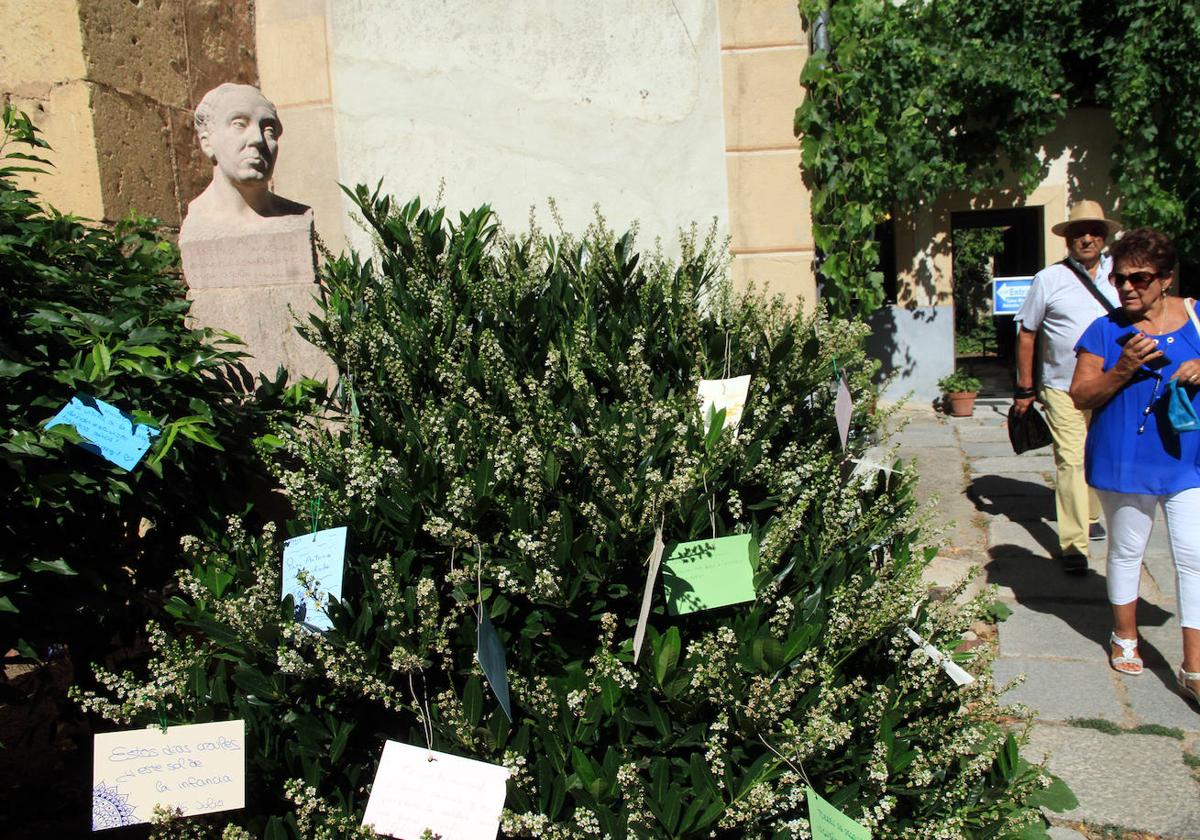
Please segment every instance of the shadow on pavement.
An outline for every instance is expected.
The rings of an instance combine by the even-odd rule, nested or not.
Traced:
[[[1055,516],[1053,491],[1040,483],[998,475],[982,475],[974,478],[968,490],[968,496],[978,510],[993,517],[1003,516],[1025,528],[1033,539],[1052,556],[1057,552],[1058,544],[1057,533],[1049,523]]]

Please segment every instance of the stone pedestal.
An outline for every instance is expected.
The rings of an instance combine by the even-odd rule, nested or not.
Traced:
[[[228,330],[245,342],[251,357],[244,362],[253,373],[261,372],[273,377],[279,364],[286,366],[293,380],[305,376],[332,381],[336,373],[330,361],[296,332],[296,322],[307,323],[307,316],[318,308],[314,297],[320,293],[316,281],[312,210],[300,214],[263,218],[251,228],[234,232],[223,226],[206,225],[190,216],[185,220],[179,240],[185,280],[189,288],[188,297],[192,301],[191,318],[198,325]]]

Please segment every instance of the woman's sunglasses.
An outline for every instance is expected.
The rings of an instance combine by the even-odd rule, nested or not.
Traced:
[[[1128,273],[1112,272],[1109,278],[1111,282],[1115,287],[1119,288],[1128,281],[1134,288],[1143,289],[1156,279],[1161,276],[1158,272],[1139,271]]]

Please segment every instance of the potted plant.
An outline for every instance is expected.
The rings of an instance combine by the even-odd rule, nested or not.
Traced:
[[[938,385],[942,390],[945,396],[945,404],[950,415],[960,417],[972,416],[974,409],[974,403],[981,385],[980,380],[964,371],[957,371],[939,380]]]

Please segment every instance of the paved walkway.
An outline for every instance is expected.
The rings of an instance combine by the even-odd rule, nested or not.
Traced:
[[[1147,553],[1139,613],[1146,672],[1136,677],[1122,676],[1108,668],[1106,643],[1111,626],[1104,576],[1105,543],[1093,541],[1088,575],[1068,577],[1051,558],[1057,545],[1052,486],[1054,468],[1049,448],[1014,457],[1005,428],[1007,400],[980,400],[973,418],[950,418],[925,409],[905,409],[897,419],[908,424],[893,438],[903,459],[915,459],[919,476],[918,495],[924,500],[936,499],[934,522],[947,528],[946,543],[927,575],[933,585],[950,585],[974,563],[984,568],[978,584],[994,584],[1013,615],[999,625],[999,657],[994,668],[998,686],[1024,674],[1025,681],[1003,695],[1006,702],[1023,703],[1039,714],[1027,755],[1034,761],[1049,753],[1051,770],[1065,779],[1079,798],[1079,808],[1069,813],[1048,815],[1063,828],[1055,836],[1076,836],[1064,828],[1085,823],[1094,831],[1109,826],[1166,838],[1200,838],[1200,770],[1184,762],[1200,763],[1200,713],[1176,692],[1173,673],[1182,656],[1172,565],[1160,517]]]

